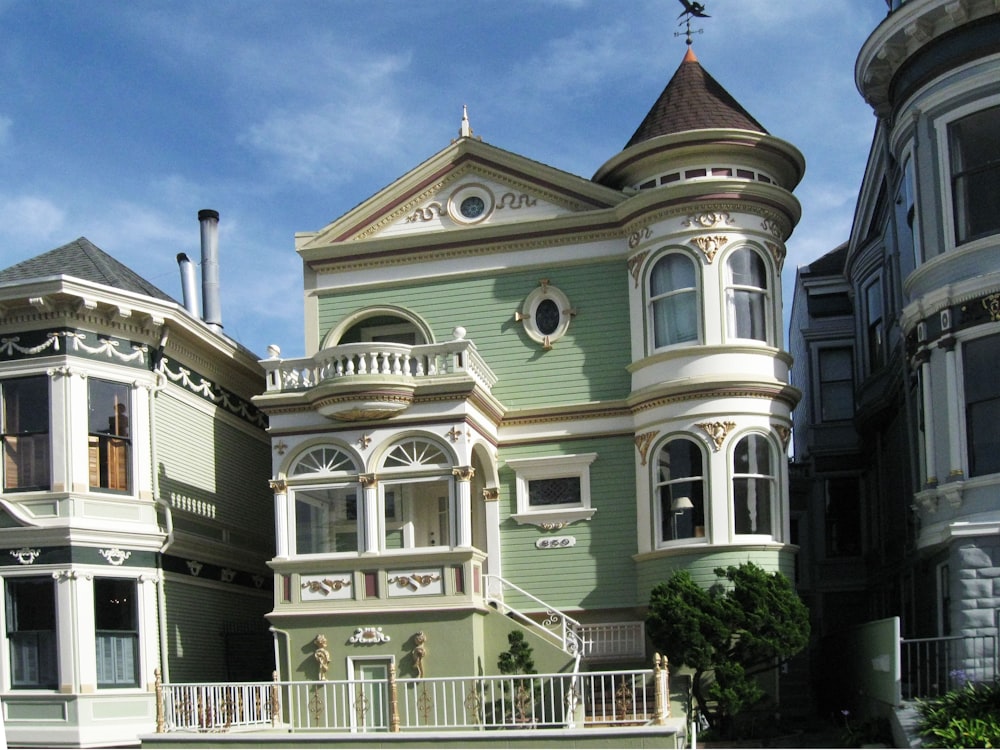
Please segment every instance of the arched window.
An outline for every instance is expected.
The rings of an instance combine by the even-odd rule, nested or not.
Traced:
[[[404,439],[393,446],[386,454],[378,473],[380,498],[384,511],[382,549],[402,549],[426,547],[449,546],[453,545],[454,516],[453,463],[442,447],[427,439],[417,437]]]
[[[696,342],[698,338],[698,301],[695,263],[689,258],[677,252],[663,256],[653,267],[649,279],[649,301],[653,332],[653,345],[655,349],[685,342]]]
[[[748,434],[737,443],[733,458],[733,477],[734,525],[736,535],[773,535],[774,504],[776,499],[775,465],[771,443],[761,434]]]
[[[309,449],[291,465],[288,475],[291,483],[290,492],[294,499],[295,517],[295,554],[311,554],[357,552],[359,548],[359,533],[358,520],[360,495],[357,480],[357,467],[352,457],[336,446],[324,445]],[[297,480],[309,481],[309,484],[299,484]]]
[[[727,311],[728,333],[730,338],[752,339],[768,342],[768,302],[769,292],[766,266],[763,257],[747,246],[730,254],[727,259]]]
[[[704,455],[700,446],[691,439],[679,438],[666,443],[657,454],[655,485],[656,501],[658,505],[659,531],[658,544],[684,539],[703,538],[705,534],[705,476]]]

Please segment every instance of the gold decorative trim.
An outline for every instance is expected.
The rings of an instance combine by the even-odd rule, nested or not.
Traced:
[[[366,450],[370,445],[372,441],[372,437],[368,434],[363,434],[358,438],[357,443],[362,450]]]
[[[368,474],[359,474],[358,480],[363,489],[372,489],[377,487],[378,479],[376,475],[372,473]]]
[[[328,648],[328,642],[326,637],[322,634],[317,634],[311,643],[315,646],[313,656],[318,665],[318,679],[325,682],[331,658]]]
[[[718,421],[712,422],[696,423],[696,426],[702,428],[714,444],[714,449],[716,452],[721,449],[722,445],[729,433],[736,427],[736,423],[731,421],[722,422]]]
[[[652,236],[652,230],[647,226],[633,231],[629,236],[627,242],[629,249],[633,249],[646,240],[650,239]]]
[[[785,254],[782,246],[778,243],[770,241],[765,241],[764,243],[772,255],[779,272],[783,265]]]
[[[720,224],[728,226],[736,225],[734,220],[733,220],[729,211],[725,210],[709,211],[696,214],[688,213],[681,225],[683,227],[700,227],[707,228],[717,226]]]
[[[498,501],[499,497],[499,487],[485,487],[482,491],[484,502],[494,502]]]
[[[288,487],[287,481],[283,478],[282,479],[272,480],[268,480],[269,488],[276,494],[287,493]]]
[[[471,481],[475,474],[475,470],[472,466],[453,467],[452,474],[461,482],[467,482]]]
[[[301,589],[307,590],[311,593],[319,593],[326,596],[333,592],[339,591],[352,585],[351,579],[319,579],[304,581],[301,584]]]
[[[691,240],[705,256],[709,264],[713,262],[716,255],[729,241],[729,237],[724,235],[705,235],[695,237]]]
[[[1000,321],[1000,293],[995,293],[982,299],[982,305],[983,307],[989,315],[991,322],[996,322]]]
[[[638,288],[640,272],[643,262],[648,255],[648,251],[643,251],[629,258],[627,262],[629,271],[634,281],[634,288]]]
[[[635,435],[634,442],[636,447],[641,457],[641,466],[647,465],[647,456],[649,448],[652,442],[660,432],[655,430]]]
[[[774,424],[772,427],[778,435],[784,449],[787,449],[792,435],[792,431],[790,427],[786,425]]]
[[[445,208],[439,201],[433,201],[425,206],[419,207],[405,218],[405,223],[424,222],[428,221],[448,215]]]
[[[415,591],[422,587],[426,587],[433,583],[441,581],[441,576],[438,574],[426,574],[413,573],[406,575],[400,575],[394,576],[388,579],[388,583],[397,585]]]

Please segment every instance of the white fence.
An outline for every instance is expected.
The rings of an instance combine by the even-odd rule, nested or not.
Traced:
[[[567,727],[664,724],[668,713],[667,668],[658,658],[653,670],[595,672],[568,674],[396,679],[392,670],[388,680],[363,680],[221,684],[157,684],[157,731],[227,731],[232,728],[281,726],[292,731],[357,732],[526,728],[563,728]]]

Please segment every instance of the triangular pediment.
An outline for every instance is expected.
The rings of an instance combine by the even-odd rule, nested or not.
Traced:
[[[302,252],[342,243],[417,235],[428,233],[556,219],[561,216],[610,208],[626,198],[623,194],[585,179],[470,138],[461,138],[318,232],[299,236],[298,250]]]

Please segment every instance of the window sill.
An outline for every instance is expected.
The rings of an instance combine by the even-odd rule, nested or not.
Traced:
[[[520,525],[529,524],[537,526],[547,530],[556,530],[564,528],[578,521],[584,520],[589,521],[596,512],[596,508],[574,508],[570,509],[543,511],[534,511],[514,514],[510,516]]]

